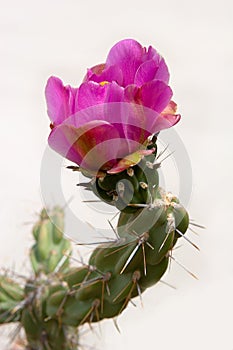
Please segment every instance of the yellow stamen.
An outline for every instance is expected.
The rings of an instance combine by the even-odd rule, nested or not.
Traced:
[[[103,86],[109,83],[108,81],[103,81],[98,84],[101,86]]]

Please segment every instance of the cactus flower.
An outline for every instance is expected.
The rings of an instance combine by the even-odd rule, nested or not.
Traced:
[[[82,84],[76,89],[69,86],[64,86],[61,80],[55,77],[50,77],[45,90],[49,116],[51,120],[51,132],[49,138],[49,145],[60,154],[90,172],[106,171],[110,173],[117,173],[137,163],[145,155],[154,151],[146,149],[148,137],[177,123],[181,117],[176,114],[176,104],[171,100],[172,94],[171,88],[167,85],[169,78],[168,70],[163,58],[151,47],[147,50],[136,41],[127,39],[119,42],[110,50],[105,64],[98,65],[88,71]]]

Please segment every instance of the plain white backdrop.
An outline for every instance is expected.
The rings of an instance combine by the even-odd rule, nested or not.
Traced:
[[[146,292],[143,298],[144,308],[130,306],[118,319],[121,335],[115,329],[111,321],[104,321],[101,335],[96,340],[96,348],[105,350],[153,348],[167,350],[173,349],[186,350],[208,349],[215,350],[232,350],[233,274],[232,249],[233,242],[232,227],[233,167],[232,163],[233,131],[232,113],[233,55],[233,4],[231,0],[213,1],[207,0],[185,1],[180,0],[148,1],[127,0],[109,1],[54,0],[46,1],[13,0],[0,2],[0,92],[1,110],[0,144],[1,156],[0,190],[1,196],[0,225],[0,266],[14,267],[19,271],[29,273],[24,266],[28,250],[32,242],[30,222],[35,221],[42,204],[40,189],[40,173],[41,161],[47,142],[49,127],[44,96],[44,88],[49,75],[60,76],[66,84],[79,85],[87,68],[104,60],[110,47],[116,42],[124,38],[134,38],[145,46],[153,45],[165,58],[171,72],[171,84],[182,118],[176,129],[186,148],[192,163],[193,177],[192,195],[188,210],[191,216],[208,228],[198,236],[189,235],[201,248],[200,254],[185,243],[176,253],[177,259],[199,276],[199,281],[194,280],[175,264],[165,279],[176,286],[177,290],[170,289],[164,285],[155,286]],[[0,344],[4,337],[0,332]]]

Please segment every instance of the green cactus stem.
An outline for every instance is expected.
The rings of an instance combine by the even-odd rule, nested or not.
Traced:
[[[141,297],[145,290],[159,282],[166,271],[171,257],[171,252],[179,238],[183,237],[188,240],[185,234],[189,224],[189,217],[187,212],[176,197],[160,188],[155,154],[144,158],[138,164],[116,175],[107,175],[101,178],[94,178],[84,186],[92,190],[98,197],[119,209],[120,214],[116,230],[116,240],[108,243],[101,244],[94,249],[87,264],[76,267],[70,265],[71,243],[64,236],[64,212],[59,206],[50,211],[42,210],[38,221],[34,226],[32,231],[35,242],[30,251],[30,259],[34,275],[27,279],[23,287],[15,280],[4,275],[0,277],[0,323],[19,322],[24,328],[29,350],[79,350],[79,340],[78,327],[86,323],[98,322],[106,318],[114,318],[121,314],[131,300],[137,296]]]

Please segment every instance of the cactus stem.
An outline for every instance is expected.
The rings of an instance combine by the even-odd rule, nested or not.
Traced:
[[[176,262],[176,264],[180,266],[182,268],[189,274],[194,278],[198,280],[198,277],[193,273],[189,270],[182,264],[176,259],[171,255],[169,253],[168,255],[170,258],[171,259]]]
[[[200,248],[195,244],[188,238],[179,230],[176,228],[176,232],[180,235],[188,242],[195,248],[199,251],[200,251]]]

